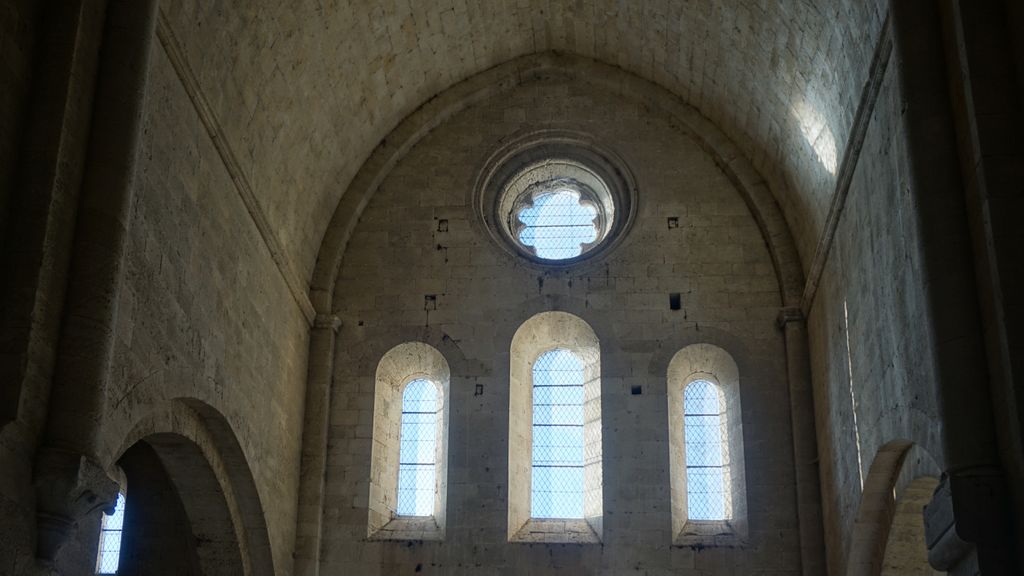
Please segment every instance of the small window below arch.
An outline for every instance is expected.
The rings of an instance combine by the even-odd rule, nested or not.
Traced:
[[[126,501],[124,494],[119,492],[113,513],[109,515],[103,514],[95,573],[101,575],[112,575],[117,573],[120,563],[120,553]]]
[[[551,311],[535,315],[522,324],[514,336],[510,348],[508,538],[510,542],[549,543],[601,543],[603,527],[603,507],[600,346],[597,336],[585,321],[568,313]]]
[[[402,401],[397,514],[401,516],[431,516],[434,511],[435,488],[437,459],[437,426],[439,403],[438,388],[427,379],[416,379],[406,385]]]
[[[579,358],[569,350],[555,349],[542,354],[534,363],[533,378],[532,471],[531,488],[531,518],[584,519],[584,376],[583,365]]]
[[[373,539],[390,540],[441,540],[444,536],[446,517],[448,404],[450,372],[447,362],[438,350],[427,344],[419,342],[407,342],[389,350],[381,359],[377,368],[375,389],[369,496],[368,536]]]
[[[729,466],[728,446],[724,440],[726,433],[722,408],[724,403],[719,387],[706,380],[695,380],[685,387],[683,413],[686,461],[687,513],[689,520],[711,520],[724,521],[730,519]]]
[[[742,419],[738,370],[734,360],[726,351],[713,345],[700,343],[688,346],[676,353],[667,367],[673,543],[677,545],[726,546],[743,545],[748,533],[746,506]]]

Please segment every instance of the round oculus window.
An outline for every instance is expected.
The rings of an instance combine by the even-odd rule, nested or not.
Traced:
[[[498,209],[510,239],[523,251],[542,261],[564,261],[578,258],[600,245],[607,236],[615,219],[615,202],[601,177],[576,161],[565,159],[546,159],[529,164],[508,180],[502,191]]]
[[[506,144],[492,154],[479,176],[474,204],[486,228],[501,247],[540,267],[561,267],[592,259],[611,250],[623,237],[632,220],[633,208],[636,203],[636,188],[630,172],[618,156],[596,144],[592,136],[568,131],[545,130],[529,134]]]

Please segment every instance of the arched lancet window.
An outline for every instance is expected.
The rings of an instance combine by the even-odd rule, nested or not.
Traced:
[[[568,350],[556,349],[544,353],[534,362],[533,373],[532,476],[531,481],[531,518],[565,518],[582,519],[584,515],[584,379],[583,364],[577,356]]]
[[[448,404],[450,372],[447,362],[438,350],[427,344],[419,342],[407,342],[393,348],[383,355],[378,365],[376,374],[369,502],[368,535],[375,539],[408,540],[439,540],[444,537],[446,518]]]
[[[431,381],[422,378],[414,380],[406,385],[402,398],[397,514],[403,516],[431,516],[434,510],[437,458],[437,425],[440,402],[438,389]]]
[[[516,331],[510,350],[509,430],[509,488],[508,539],[517,542],[594,543],[602,541],[603,518],[600,345],[592,329],[581,318],[562,312],[546,312],[531,317]]]
[[[667,368],[673,543],[679,545],[740,545],[745,541],[748,532],[746,508],[742,421],[739,375],[736,363],[726,351],[714,345],[701,343],[687,346],[675,354]]]
[[[126,499],[123,493],[119,492],[113,513],[109,515],[103,514],[95,573],[101,575],[111,575],[117,573],[120,563],[120,554]]]
[[[731,513],[729,483],[729,452],[725,437],[727,433],[722,409],[724,404],[720,388],[708,380],[695,380],[687,385],[684,392],[683,413],[686,461],[687,515],[690,520],[717,520],[722,521],[730,519]]]

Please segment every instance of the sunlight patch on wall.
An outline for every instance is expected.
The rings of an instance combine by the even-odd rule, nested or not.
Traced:
[[[853,423],[860,488],[863,490],[864,484],[864,479],[861,437],[860,432],[857,414],[858,404],[855,393],[853,376],[852,355],[850,346],[849,325],[849,318],[847,302],[848,301],[844,300],[844,327],[847,361],[849,392],[853,419]]]
[[[795,102],[791,109],[791,114],[798,123],[803,136],[814,152],[818,161],[831,175],[835,176],[838,168],[838,152],[834,135],[827,123],[825,117],[813,106],[801,99]]]

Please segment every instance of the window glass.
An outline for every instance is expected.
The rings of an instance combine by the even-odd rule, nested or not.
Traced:
[[[123,494],[118,494],[114,512],[110,515],[103,514],[96,568],[96,574],[116,574],[119,567],[119,561],[125,506],[125,498]]]
[[[433,383],[425,379],[417,379],[407,385],[403,394],[400,441],[397,514],[401,516],[429,516],[434,513],[437,446],[437,420],[439,408],[438,390]]]
[[[728,453],[724,439],[721,395],[717,385],[705,380],[696,380],[687,386],[684,393],[684,427],[686,459],[688,518],[692,520],[726,520],[729,514],[728,469]]]
[[[583,245],[594,242],[598,236],[598,231],[595,221],[598,211],[592,206],[580,204],[580,193],[567,189],[560,189],[541,193],[534,197],[532,206],[524,206],[516,216],[524,226],[519,233],[519,239],[523,245],[533,247],[539,259],[560,260],[579,256],[583,250]]]
[[[531,518],[584,518],[584,377],[582,361],[568,350],[557,349],[545,353],[538,358],[533,367],[532,481],[531,486]]]

